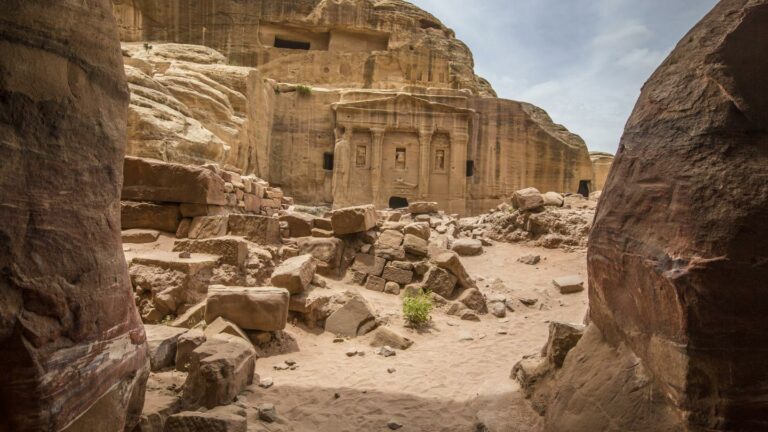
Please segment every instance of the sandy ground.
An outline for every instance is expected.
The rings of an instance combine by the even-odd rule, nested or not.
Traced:
[[[334,343],[332,335],[289,324],[285,331],[297,341],[298,351],[257,360],[256,374],[274,379],[274,386],[268,389],[250,386],[245,395],[247,405],[254,406],[267,402],[275,404],[279,421],[268,425],[257,420],[256,410],[249,409],[249,431],[343,432],[348,431],[387,431],[387,422],[393,420],[403,425],[401,431],[476,431],[480,421],[492,431],[529,431],[538,419],[521,395],[517,383],[509,378],[511,368],[523,355],[537,352],[546,341],[549,321],[582,323],[587,307],[586,292],[562,296],[550,283],[554,277],[580,273],[586,279],[585,252],[573,253],[499,243],[480,256],[463,259],[469,273],[478,280],[481,291],[490,293],[489,283],[498,277],[505,286],[492,294],[502,293],[508,298],[539,298],[534,308],[515,303],[515,310],[501,320],[489,314],[482,316],[480,322],[462,321],[439,310],[433,311],[433,326],[420,332],[403,327],[400,298],[333,281],[330,289],[358,291],[370,301],[380,315],[388,319],[389,326],[415,342],[412,347],[387,358],[377,355],[365,337]],[[530,266],[516,262],[517,258],[528,253],[541,255],[542,263]],[[272,367],[286,360],[294,361],[300,366],[295,370],[276,371]],[[354,347],[366,352],[364,356],[346,357],[346,351]]]

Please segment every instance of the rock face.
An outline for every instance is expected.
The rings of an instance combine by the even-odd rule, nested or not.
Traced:
[[[592,151],[589,153],[592,164],[592,170],[593,174],[592,181],[592,191],[602,191],[604,187],[615,156],[609,153]]]
[[[392,203],[435,202],[452,213],[479,213],[502,202],[504,197],[525,186],[572,193],[593,180],[592,167],[584,141],[552,121],[544,111],[527,103],[498,99],[488,82],[475,75],[471,50],[434,16],[403,0],[271,0],[202,2],[181,0],[164,7],[150,0],[113,0],[114,13],[120,23],[127,74],[132,93],[129,124],[129,154],[185,163],[220,162],[280,185],[300,202],[340,207],[372,203],[382,209]]]
[[[5,2],[0,20],[0,194],[0,343],[2,347],[0,387],[0,430],[29,431],[61,430],[78,418],[72,430],[83,430],[97,416],[104,431],[130,429],[138,420],[146,377],[142,370],[146,364],[146,339],[134,302],[120,244],[119,200],[128,95],[123,73],[117,36],[107,0],[86,2]]]
[[[637,373],[661,393],[668,408],[661,407],[649,396],[632,410],[637,416],[671,410],[677,424],[673,430],[765,430],[768,426],[768,403],[764,397],[768,379],[765,354],[768,350],[765,291],[768,274],[768,226],[756,222],[768,220],[768,131],[768,86],[764,80],[754,78],[768,74],[768,0],[726,0],[719,3],[683,40],[646,84],[625,131],[618,154],[602,196],[591,237],[588,255],[590,318],[608,343],[630,357],[636,355]],[[600,349],[581,350],[582,342],[577,345],[582,361],[572,363],[566,358],[559,387],[570,389],[556,395],[546,417],[546,430],[599,430],[609,428],[627,429],[642,424],[624,416],[619,423],[600,414],[614,411],[617,404],[631,402],[632,395],[581,385],[580,370]],[[581,428],[588,420],[593,427]]]

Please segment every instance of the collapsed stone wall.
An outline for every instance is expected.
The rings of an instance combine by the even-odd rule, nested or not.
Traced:
[[[757,221],[768,220],[768,132],[768,86],[758,78],[768,73],[768,0],[726,0],[719,3],[682,41],[646,84],[626,128],[621,145],[597,211],[588,251],[590,313],[588,334],[573,349],[555,375],[556,382],[544,396],[544,430],[686,430],[765,430],[768,410],[765,398],[768,373],[764,360],[768,347],[765,319],[764,282],[768,276],[768,228]]]
[[[128,95],[114,21],[108,0],[82,2],[26,1],[5,2],[0,20],[0,178],[0,310],[0,369],[0,431],[71,431],[132,429],[141,413],[147,369],[145,333],[133,302],[128,274],[120,246],[120,214],[119,199],[125,141]]]

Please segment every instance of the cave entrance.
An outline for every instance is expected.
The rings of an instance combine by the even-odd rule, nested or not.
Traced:
[[[587,198],[589,198],[591,185],[591,180],[581,180],[579,183],[578,194],[579,194]]]
[[[393,209],[405,208],[408,207],[409,203],[407,199],[408,198],[393,196],[389,198],[389,207]]]
[[[310,42],[297,41],[293,40],[284,39],[279,37],[275,37],[274,47],[277,48],[293,49],[302,50],[310,50]]]

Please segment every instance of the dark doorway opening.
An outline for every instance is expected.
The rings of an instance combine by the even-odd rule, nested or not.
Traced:
[[[392,196],[389,200],[389,207],[393,209],[404,208],[408,207],[409,204],[407,199],[402,197]]]
[[[323,155],[323,169],[325,170],[332,171],[334,166],[334,154],[329,152],[325,152]]]
[[[467,160],[466,163],[466,176],[471,178],[474,174],[475,167],[474,165],[474,161],[472,160]]]
[[[274,47],[279,48],[293,49],[302,50],[310,50],[310,42],[294,41],[280,38],[276,36],[275,40]]]
[[[589,198],[591,185],[591,181],[589,180],[581,180],[579,184],[578,193],[579,194],[587,198]]]

